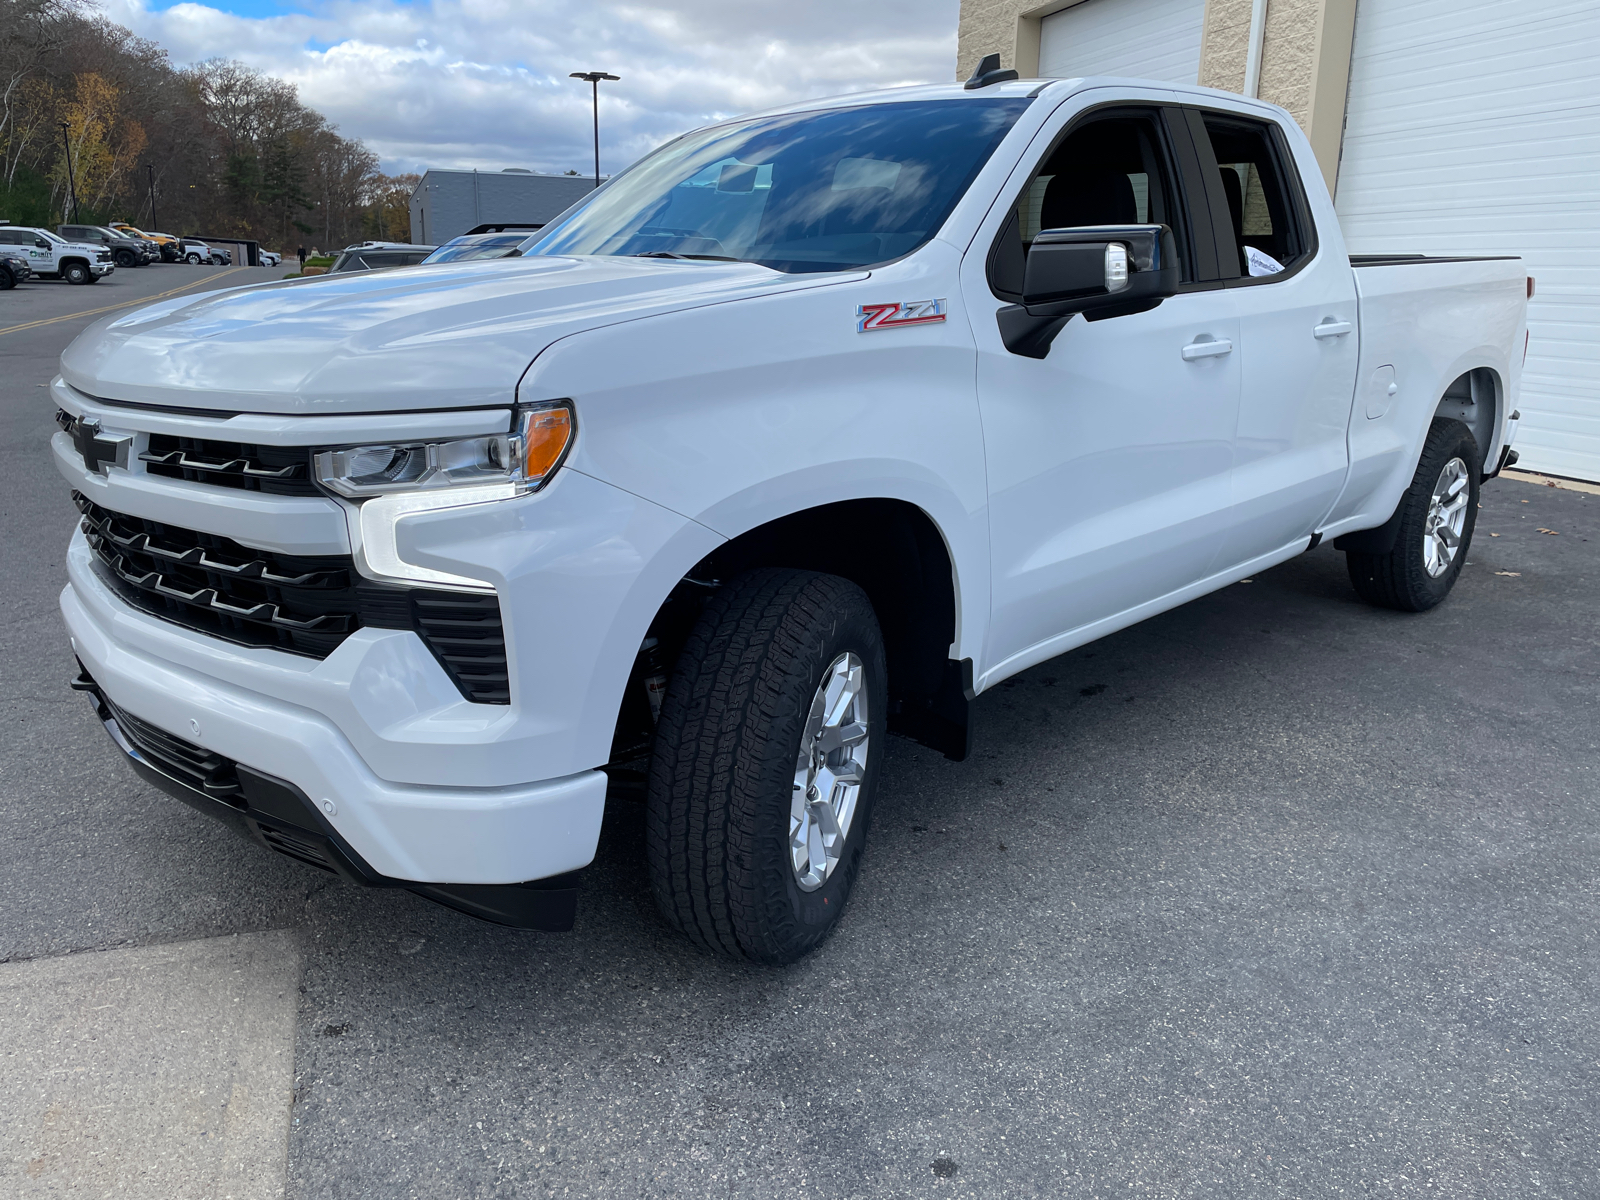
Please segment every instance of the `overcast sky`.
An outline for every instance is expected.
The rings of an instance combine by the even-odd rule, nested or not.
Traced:
[[[108,16],[164,46],[179,65],[219,56],[237,59],[297,84],[301,99],[380,154],[389,173],[436,166],[592,171],[590,88],[567,73],[595,69],[621,75],[621,82],[601,85],[602,172],[618,170],[667,138],[712,119],[816,96],[954,77],[958,0],[688,0],[629,3],[604,0],[243,0],[164,4],[159,0],[102,0]]]

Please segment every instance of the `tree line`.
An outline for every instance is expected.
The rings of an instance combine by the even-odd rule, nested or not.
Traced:
[[[409,232],[408,198],[418,176],[381,174],[377,156],[358,141],[344,137],[318,113],[301,103],[293,86],[235,61],[217,58],[190,67],[176,68],[160,46],[107,19],[83,0],[0,0],[0,220],[50,228],[69,219],[88,224],[117,220],[175,235],[243,236],[286,251],[299,244],[329,249],[368,237],[405,241]]]

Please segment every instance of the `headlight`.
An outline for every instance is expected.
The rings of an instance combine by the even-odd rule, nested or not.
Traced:
[[[399,492],[501,483],[517,485],[519,494],[540,489],[560,466],[571,444],[575,421],[569,400],[518,408],[512,432],[452,441],[364,446],[320,452],[313,457],[317,482],[332,491],[355,500]]]
[[[402,518],[423,512],[510,499],[541,489],[558,470],[572,444],[576,421],[571,402],[564,400],[517,408],[511,432],[459,440],[366,446],[320,452],[314,456],[314,475],[323,488],[360,502],[346,512],[361,571],[373,578],[485,590],[493,587],[484,581],[410,563],[401,558],[396,542],[396,526]]]

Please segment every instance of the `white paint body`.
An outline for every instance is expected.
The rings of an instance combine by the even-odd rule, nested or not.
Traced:
[[[1037,95],[933,239],[911,255],[869,271],[790,276],[750,264],[607,258],[521,258],[292,281],[163,302],[92,327],[65,352],[53,395],[60,407],[141,439],[153,431],[292,447],[477,434],[503,428],[511,403],[572,398],[578,439],[552,484],[532,496],[405,518],[396,543],[405,561],[491,583],[500,597],[512,677],[509,706],[466,702],[413,632],[362,628],[322,661],[223,642],[132,610],[105,583],[81,533],[73,539],[62,607],[76,652],[112,700],[132,714],[336,803],[332,824],[374,868],[397,879],[444,883],[515,883],[580,867],[593,856],[603,806],[606,762],[624,686],[649,624],[672,588],[715,547],[772,519],[856,497],[905,500],[931,517],[950,552],[958,612],[951,659],[972,659],[977,688],[1293,555],[1313,538],[1383,524],[1408,484],[1439,396],[1462,371],[1486,367],[1502,382],[1493,463],[1515,392],[1523,338],[1523,280],[1515,261],[1351,269],[1310,147],[1282,109],[1220,93],[1096,79],[999,84],[986,94]],[[1145,314],[1067,326],[1046,360],[1022,359],[1002,347],[983,265],[988,248],[1046,144],[1083,109],[1118,100],[1200,103],[1281,122],[1300,168],[1321,240],[1316,260],[1283,283],[1182,293]],[[262,496],[117,469],[90,473],[64,433],[53,448],[66,479],[103,507],[294,554],[351,554],[346,513],[333,498]],[[946,321],[857,333],[859,305],[945,298]],[[1379,417],[1368,418],[1355,380],[1390,364],[1400,387]],[[927,86],[864,99],[961,98],[961,89]],[[1184,346],[1226,338],[1232,353],[1186,360]]]

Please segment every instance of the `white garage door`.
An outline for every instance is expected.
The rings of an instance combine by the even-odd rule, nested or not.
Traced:
[[[1524,468],[1600,481],[1600,104],[1595,64],[1600,53],[1600,5],[1583,0],[1359,0],[1337,207],[1352,252],[1521,254],[1538,285],[1530,310],[1531,344],[1519,402],[1523,417],[1517,443]]]
[[[1091,75],[1129,76],[1166,82],[1196,84],[1206,0],[1086,0],[1078,5],[1043,18],[1040,27],[1040,75],[1050,77],[1067,78]]]

